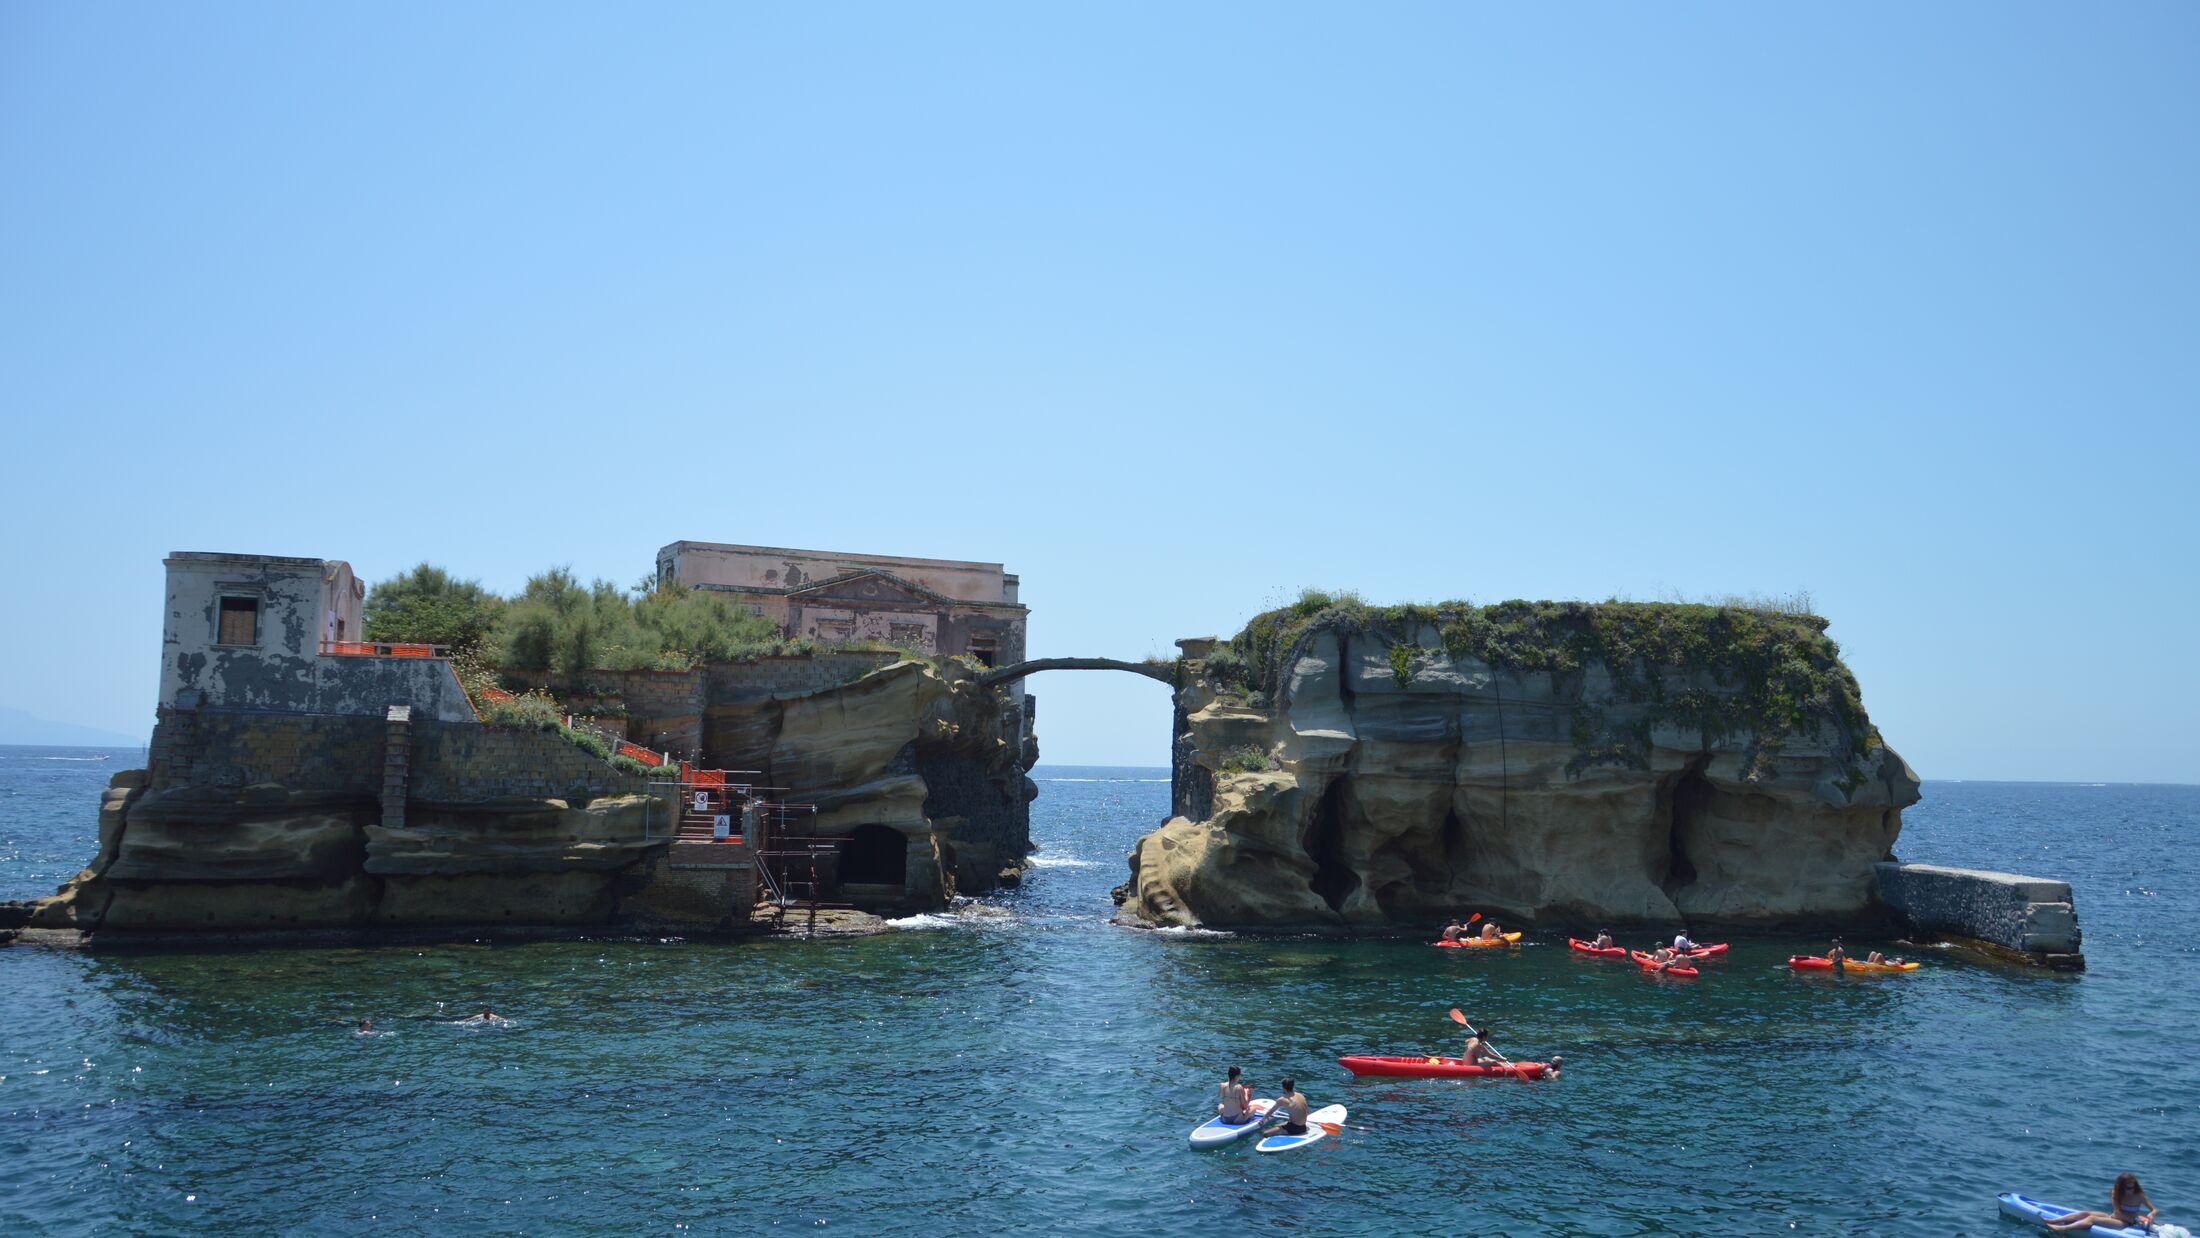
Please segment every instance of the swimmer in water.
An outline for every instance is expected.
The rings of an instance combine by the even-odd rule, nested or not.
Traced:
[[[509,1020],[496,1014],[489,1004],[485,1004],[478,1014],[457,1021],[462,1024],[483,1025],[498,1025],[508,1023]]]
[[[371,1036],[375,1034],[373,1028],[371,1018],[363,1018],[358,1021],[354,1034],[358,1036]]]

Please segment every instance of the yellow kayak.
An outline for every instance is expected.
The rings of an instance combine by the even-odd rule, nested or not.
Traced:
[[[1841,971],[1860,973],[1900,973],[1918,970],[1922,965],[1914,961],[1900,964],[1878,963],[1850,959],[1843,962]],[[1791,969],[1831,971],[1834,965],[1829,959],[1817,956],[1792,956],[1789,961]]]
[[[1433,944],[1441,947],[1462,948],[1492,948],[1517,945],[1524,936],[1523,932],[1502,933],[1498,938],[1486,939],[1477,937],[1451,941],[1439,941]]]

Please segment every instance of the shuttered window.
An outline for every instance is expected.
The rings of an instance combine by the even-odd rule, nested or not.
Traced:
[[[251,645],[256,643],[259,600],[255,598],[233,597],[221,597],[220,604],[217,643],[225,645]]]

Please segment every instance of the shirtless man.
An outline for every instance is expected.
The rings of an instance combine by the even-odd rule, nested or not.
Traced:
[[[1594,949],[1607,950],[1613,948],[1613,939],[1607,929],[1600,929],[1593,942]]]
[[[1282,1093],[1270,1115],[1280,1119],[1279,1124],[1284,1135],[1297,1136],[1306,1134],[1309,1105],[1307,1098],[1296,1090],[1294,1078],[1286,1077],[1281,1082]],[[1278,1127],[1270,1125],[1263,1134],[1273,1134]]]
[[[1218,1116],[1227,1124],[1240,1125],[1254,1118],[1249,1109],[1250,1098],[1250,1087],[1241,1081],[1241,1069],[1234,1065],[1228,1068],[1226,1079],[1219,1086]]]
[[[1832,942],[1826,956],[1836,972],[1842,971],[1845,965],[1846,955],[1841,938],[1835,937]]]
[[[1480,934],[1482,939],[1486,941],[1500,938],[1502,933],[1497,923],[1493,920],[1485,922]]]
[[[1470,1030],[1463,1047],[1462,1058],[1467,1065],[1503,1065],[1503,1058],[1488,1044],[1488,1029],[1478,1032]]]
[[[1442,931],[1440,940],[1444,942],[1457,942],[1464,925],[1455,917]]]
[[[371,1019],[364,1018],[359,1021],[353,1035],[359,1036],[370,1036],[375,1034]]]

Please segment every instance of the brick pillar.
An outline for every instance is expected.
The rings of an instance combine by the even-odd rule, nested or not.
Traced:
[[[387,708],[381,825],[385,828],[402,828],[405,823],[405,807],[409,789],[410,727],[411,706],[407,705],[394,705]]]

